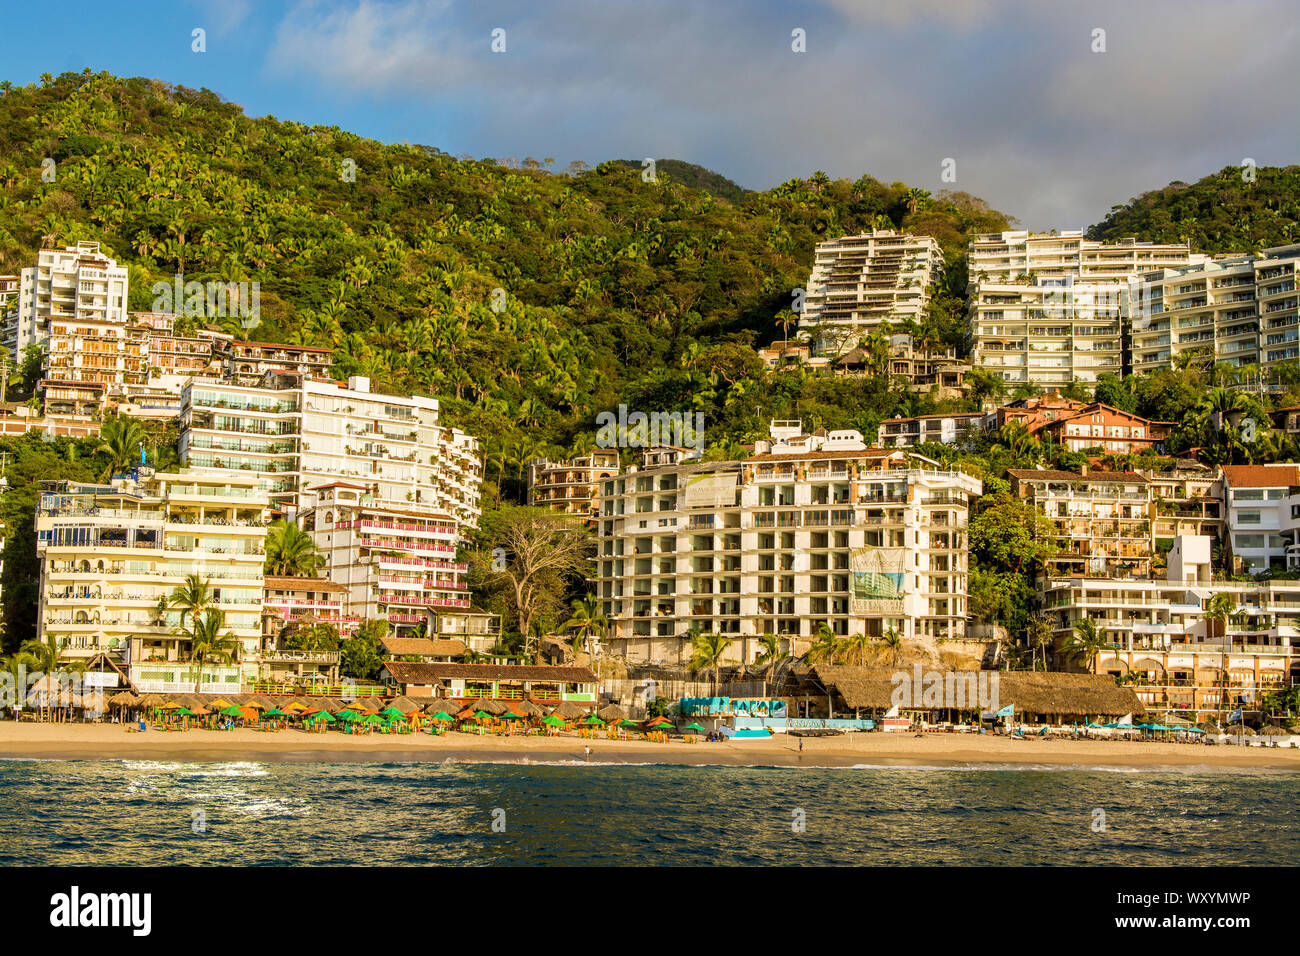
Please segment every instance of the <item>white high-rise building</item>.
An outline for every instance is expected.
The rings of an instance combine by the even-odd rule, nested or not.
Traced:
[[[1296,278],[1300,267],[1300,244],[1266,249],[1256,255],[1225,257],[1180,268],[1168,268],[1144,274],[1132,308],[1132,371],[1143,372],[1173,367],[1178,356],[1190,352],[1204,359],[1236,366],[1256,364],[1266,368],[1300,358],[1300,311]]]
[[[874,230],[869,234],[850,236],[819,243],[798,328],[814,336],[816,353],[832,356],[854,346],[859,338],[879,328],[885,322],[900,324],[909,320],[918,322],[923,318],[933,283],[942,271],[943,259],[939,243],[933,237],[898,233],[891,230]]]
[[[368,378],[355,376],[345,385],[292,374],[270,374],[266,382],[276,387],[252,387],[199,378],[183,386],[181,405],[180,455],[184,464],[201,469],[265,475],[275,504],[299,512],[317,504],[317,489],[337,480],[365,486],[376,503],[432,509],[452,517],[460,526],[475,527],[479,516],[482,466],[477,439],[439,423],[439,403],[435,398],[395,396],[371,392]]]
[[[80,242],[74,247],[40,250],[36,266],[21,270],[16,319],[7,329],[9,337],[4,343],[16,361],[28,345],[46,342],[54,324],[81,329],[84,337],[116,338],[116,330],[125,328],[127,301],[127,269],[102,253],[98,242]]]
[[[758,443],[755,456],[737,461],[706,462],[674,460],[604,479],[600,484],[599,547],[596,572],[597,594],[610,621],[613,651],[633,660],[681,663],[690,655],[690,627],[736,639],[728,658],[753,662],[763,633],[783,635],[788,651],[803,653],[824,622],[836,635],[897,633],[903,640],[931,644],[966,635],[968,501],[981,493],[981,481],[905,451],[870,448],[855,431],[802,435],[799,423],[773,422],[772,440]]]
[[[1112,243],[1084,239],[1078,230],[1049,235],[1010,231],[974,237],[969,248],[968,300],[973,343],[972,363],[1014,384],[1062,385],[1077,381],[1091,383],[1106,374],[1122,377],[1125,365],[1124,334],[1132,289],[1142,272],[1206,261],[1206,257],[1192,254],[1187,244],[1156,244],[1127,239]]]

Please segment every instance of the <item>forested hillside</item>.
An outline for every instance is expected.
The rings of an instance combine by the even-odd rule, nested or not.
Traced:
[[[1087,230],[1089,238],[1105,240],[1134,236],[1144,240],[1160,242],[1190,241],[1194,251],[1212,254],[1249,253],[1267,247],[1300,242],[1300,165],[1280,168],[1261,167],[1253,171],[1254,180],[1250,182],[1241,167],[1229,166],[1190,185],[1178,181],[1116,206],[1103,221]]]

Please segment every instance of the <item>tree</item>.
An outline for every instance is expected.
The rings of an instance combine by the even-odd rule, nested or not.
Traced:
[[[878,640],[879,645],[890,653],[891,666],[896,666],[901,655],[903,643],[901,635],[896,628],[891,626],[884,629]]]
[[[140,453],[148,437],[140,423],[135,418],[116,416],[105,421],[100,431],[101,441],[95,452],[108,454],[108,461],[101,474],[101,480],[105,481],[132,463],[139,460]]]
[[[1222,663],[1222,685],[1220,706],[1226,712],[1229,705],[1228,680],[1228,657],[1229,643],[1227,637],[1227,623],[1235,611],[1235,603],[1231,595],[1224,593],[1214,594],[1208,601],[1204,613],[1207,629],[1207,640],[1212,641],[1215,637],[1214,631],[1219,631],[1219,637],[1223,640]]]
[[[196,573],[191,573],[185,578],[183,583],[175,588],[168,600],[168,607],[180,609],[180,627],[184,630],[187,617],[195,624],[209,610],[216,607],[216,599],[212,592],[209,581]]]
[[[70,642],[66,639],[59,641],[54,634],[47,634],[44,641],[33,639],[23,642],[19,653],[27,655],[27,659],[31,661],[33,667],[47,674],[52,674],[62,670],[67,670],[81,672],[86,670],[86,664],[82,661],[69,661],[61,665],[63,652]]]
[[[587,646],[588,638],[595,636],[603,636],[609,625],[609,620],[601,611],[600,603],[593,594],[571,602],[572,615],[562,626],[574,634],[572,649],[575,653]]]
[[[220,608],[212,607],[207,609],[201,617],[194,617],[190,629],[178,628],[175,633],[179,636],[188,638],[190,642],[190,661],[196,665],[195,694],[200,692],[204,664],[213,663],[231,663],[237,660],[240,648],[240,641],[231,632],[224,632],[225,614]]]
[[[1063,643],[1063,649],[1068,660],[1083,664],[1085,670],[1093,671],[1096,659],[1101,651],[1112,646],[1093,620],[1085,618],[1074,623],[1073,630]]]
[[[472,562],[488,582],[503,588],[525,640],[525,655],[538,653],[531,627],[538,616],[558,607],[567,579],[587,573],[593,545],[591,533],[580,518],[534,507],[508,506],[483,516],[481,540],[485,543],[472,557]]]
[[[355,636],[343,641],[340,650],[340,673],[347,678],[357,680],[373,680],[377,678],[383,663],[381,642],[389,630],[388,622],[380,618],[365,621],[359,628]]]
[[[721,659],[735,641],[720,634],[710,632],[695,634],[692,640],[692,653],[689,663],[690,669],[694,672],[707,669],[713,672],[712,684],[715,697],[717,693]]]
[[[265,546],[265,570],[268,575],[314,577],[326,558],[320,553],[311,535],[289,521],[281,519],[273,522],[268,528]]]
[[[760,665],[766,665],[765,683],[775,683],[774,677],[781,664],[790,658],[789,652],[782,648],[782,641],[777,635],[770,633],[764,633],[759,639],[759,644],[762,649],[759,655],[755,657],[754,663]]]
[[[1032,570],[1053,556],[1058,551],[1054,541],[1056,533],[1051,521],[1029,502],[1015,497],[1008,492],[1000,491],[981,499],[980,511],[969,523],[969,543],[972,555],[984,566],[1019,572]]]

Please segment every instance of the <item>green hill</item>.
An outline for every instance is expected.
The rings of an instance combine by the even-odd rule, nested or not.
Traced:
[[[717,198],[724,199],[734,203],[740,201],[750,192],[721,174],[701,166],[680,160],[670,159],[655,159],[656,174],[667,174],[675,181],[684,185],[707,193]],[[639,169],[644,168],[641,160],[619,160],[622,164]]]
[[[918,408],[915,396],[897,396],[879,384],[776,381],[758,371],[746,347],[780,338],[776,319],[807,279],[816,241],[882,224],[933,233],[956,260],[969,232],[1005,227],[1006,218],[965,193],[932,197],[897,182],[833,180],[821,173],[728,202],[680,180],[698,168],[669,161],[657,183],[643,183],[637,169],[613,160],[575,178],[456,159],[433,147],[383,144],[333,128],[249,116],[212,92],[86,71],[19,88],[6,84],[0,104],[0,273],[31,263],[41,243],[94,239],[131,268],[131,308],[149,308],[151,284],[181,271],[187,279],[260,282],[263,321],[255,337],[334,347],[338,374],[368,373],[377,388],[440,395],[451,419],[485,438],[491,476],[518,483],[520,457],[589,439],[597,412],[625,403],[647,409],[704,411],[711,443],[752,439],[767,417],[801,414],[820,425],[867,427],[877,416]],[[693,178],[720,189],[721,177],[700,170]],[[45,158],[54,160],[53,182],[41,179]]]
[[[1126,204],[1114,206],[1106,219],[1087,230],[1088,238],[1106,240],[1135,236],[1144,240],[1160,242],[1190,241],[1194,251],[1215,254],[1251,252],[1262,248],[1300,242],[1300,166],[1257,168],[1255,182],[1245,182],[1241,167],[1229,166],[1190,185],[1178,181],[1133,199]]]

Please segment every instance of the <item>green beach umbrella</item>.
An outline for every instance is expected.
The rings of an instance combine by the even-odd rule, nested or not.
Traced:
[[[697,723],[693,723],[688,725],[682,729],[689,731],[706,732],[706,728],[702,727]]]
[[[384,722],[384,719],[375,714],[371,714],[361,719],[364,723],[375,724]]]
[[[175,715],[180,716],[194,716],[194,712],[183,706],[182,706],[171,712]]]
[[[401,711],[395,708],[389,707],[379,712],[380,716],[399,719],[405,716]]]
[[[542,722],[551,726],[564,726],[566,722],[562,719],[552,715],[544,718]]]
[[[508,719],[523,719],[523,715],[518,714],[512,711],[508,711],[501,717]]]
[[[585,719],[582,723],[589,725],[602,725],[606,722],[594,714]]]
[[[243,714],[240,708],[232,706],[221,709],[220,715],[238,718],[242,718]]]
[[[625,719],[620,721],[618,726],[628,728],[637,728],[639,725],[635,722],[629,719]]]
[[[273,717],[284,717],[290,715],[274,707],[269,710],[265,711],[261,716],[263,719]]]
[[[343,710],[335,715],[336,719],[346,722],[351,722],[360,719],[357,714],[350,710]]]
[[[308,721],[322,720],[331,723],[336,722],[336,718],[327,711],[321,710],[323,711],[315,712],[307,717]]]
[[[431,716],[434,721],[435,720],[445,722],[450,722],[455,721],[453,717],[445,712],[441,711]]]

